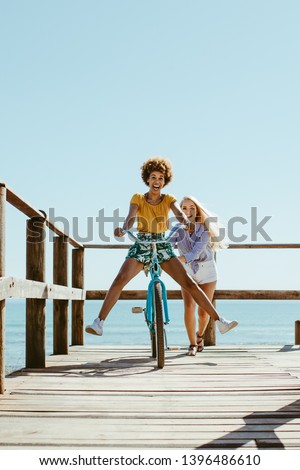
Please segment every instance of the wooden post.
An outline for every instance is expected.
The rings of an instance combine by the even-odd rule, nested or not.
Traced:
[[[215,321],[210,318],[209,322],[206,329],[204,336],[204,345],[207,346],[215,346],[216,344],[216,332]],[[215,308],[216,308],[216,301],[214,300],[213,299],[212,303]]]
[[[46,361],[45,336],[46,318],[46,303],[45,299],[26,299],[26,368],[44,368]],[[39,217],[35,217],[27,221],[26,256],[26,279],[45,282],[45,229],[46,225],[44,219]]]
[[[78,300],[72,302],[72,345],[84,345],[84,301]],[[84,289],[84,248],[74,248],[72,251],[72,287]]]
[[[0,277],[5,277],[5,215],[6,193],[6,189],[5,184],[0,182]],[[3,394],[5,390],[5,300],[1,300],[0,303],[0,394]]]
[[[295,323],[295,345],[300,345],[300,320],[296,320]]]
[[[68,354],[68,300],[53,300],[53,354]],[[67,286],[68,284],[68,241],[67,237],[58,236],[60,237],[54,237],[53,258],[54,259],[53,266],[53,282],[58,285]]]

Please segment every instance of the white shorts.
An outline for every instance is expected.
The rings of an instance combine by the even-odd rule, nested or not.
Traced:
[[[190,264],[185,264],[184,266],[188,274],[199,284],[204,284],[217,281],[217,273],[216,264],[213,258],[212,260],[200,262],[198,263],[199,267],[198,271],[195,274],[193,271]]]

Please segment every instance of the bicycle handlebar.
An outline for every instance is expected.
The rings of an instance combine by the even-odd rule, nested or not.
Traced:
[[[162,240],[148,240],[150,241],[145,240],[141,240],[137,237],[129,230],[122,230],[123,232],[128,234],[129,238],[130,238],[136,242],[143,244],[147,244],[156,243],[154,244],[161,243],[167,243],[178,230],[182,228],[186,228],[186,225],[181,224],[177,226],[176,226],[171,229],[170,233],[166,239]]]

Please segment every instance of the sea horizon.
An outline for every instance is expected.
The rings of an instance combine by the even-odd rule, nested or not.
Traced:
[[[300,306],[298,301],[288,300],[217,300],[217,311],[226,318],[238,320],[239,325],[225,335],[220,335],[217,331],[216,340],[216,345],[268,345],[275,344],[290,345],[294,344],[294,331],[295,321],[300,319]],[[112,344],[137,345],[149,345],[149,332],[145,322],[143,314],[132,314],[131,310],[132,306],[145,306],[143,301],[120,300],[105,321],[104,332],[102,337],[85,334],[84,339],[85,345],[108,345]],[[6,306],[5,374],[9,374],[14,371],[25,367],[25,335],[26,301],[22,299],[7,299]],[[169,304],[170,324],[166,326],[168,346],[187,347],[188,341],[183,320],[183,304],[181,300],[170,300]],[[46,301],[46,356],[53,354],[53,301]],[[90,323],[97,315],[102,301],[85,301],[85,324]],[[69,344],[71,344],[71,306],[69,312]]]

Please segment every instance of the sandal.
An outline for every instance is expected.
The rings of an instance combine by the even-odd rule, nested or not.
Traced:
[[[197,352],[197,345],[189,345],[188,352],[187,351],[187,356],[195,356]]]
[[[199,332],[196,333],[197,339],[197,352],[202,352],[204,349],[204,343],[203,336],[201,336],[200,337]]]

